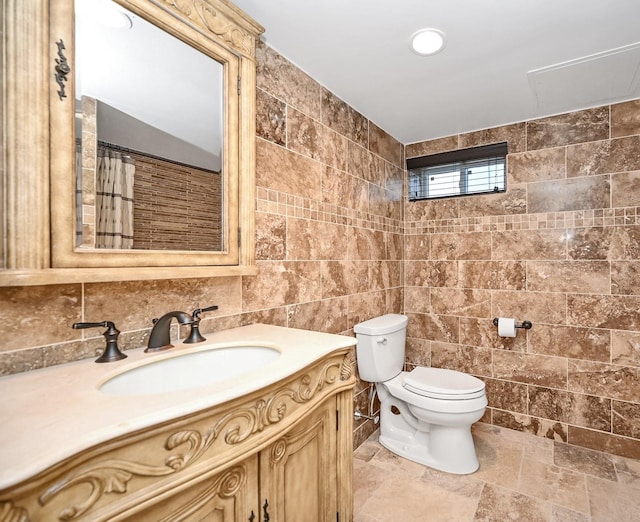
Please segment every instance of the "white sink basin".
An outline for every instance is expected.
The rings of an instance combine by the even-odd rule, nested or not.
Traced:
[[[215,347],[200,351],[178,354],[169,358],[158,359],[125,371],[111,378],[100,385],[99,390],[105,394],[127,396],[167,393],[215,384],[242,376],[277,359],[281,354],[279,350],[270,347],[241,345],[243,346]]]

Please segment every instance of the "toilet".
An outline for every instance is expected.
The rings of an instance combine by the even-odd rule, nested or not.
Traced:
[[[381,403],[379,442],[389,450],[408,459],[445,472],[457,474],[468,474],[477,470],[479,465],[470,428],[472,424],[481,418],[487,405],[484,382],[468,374],[448,369],[417,367],[409,372],[402,371],[404,366],[407,317],[399,314],[388,314],[355,325],[357,362],[360,379],[374,383]]]

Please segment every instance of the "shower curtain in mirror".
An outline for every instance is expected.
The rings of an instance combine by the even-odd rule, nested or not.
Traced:
[[[135,163],[132,158],[120,152],[101,146],[98,148],[96,168],[96,247],[101,248],[128,249],[133,248],[133,190],[135,167]]]

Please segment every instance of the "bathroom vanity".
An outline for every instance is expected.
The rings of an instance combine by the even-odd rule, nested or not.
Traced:
[[[353,338],[266,325],[252,325],[208,335],[208,341],[195,346],[180,343],[166,352],[145,355],[142,349],[128,351],[126,360],[103,365],[87,360],[0,378],[2,428],[0,438],[0,521],[114,521],[118,520],[300,522],[352,520],[352,390],[354,385]],[[144,392],[144,374],[139,389],[120,388],[106,392],[105,382],[158,361],[167,366],[189,354],[249,346],[278,351],[276,359],[236,376],[217,375],[212,367],[213,384],[191,386],[188,378],[170,391]]]

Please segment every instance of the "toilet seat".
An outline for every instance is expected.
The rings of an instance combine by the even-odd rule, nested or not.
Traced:
[[[418,367],[409,372],[403,374],[402,382],[402,386],[406,389],[421,396],[444,400],[467,400],[481,397],[485,395],[485,385],[483,381],[467,374],[453,370],[438,368],[422,367]]]

